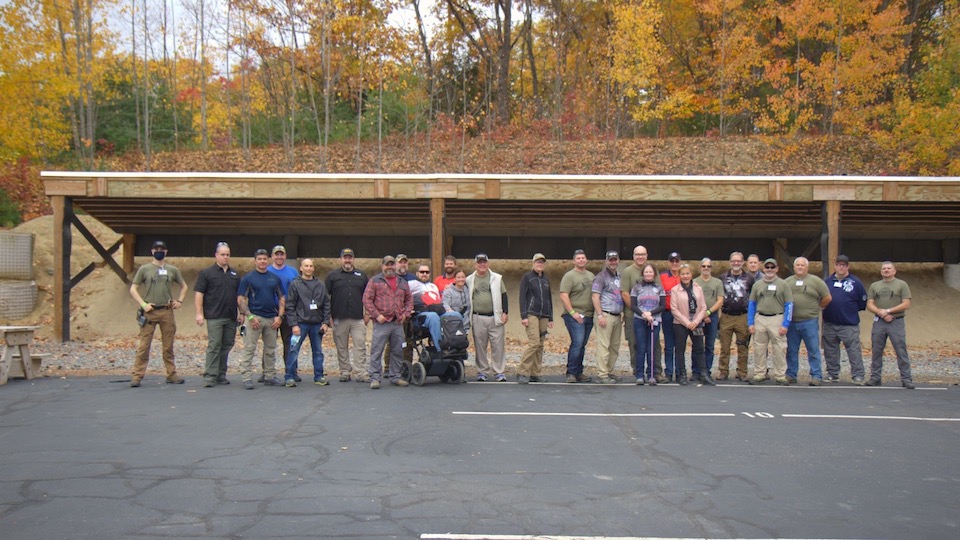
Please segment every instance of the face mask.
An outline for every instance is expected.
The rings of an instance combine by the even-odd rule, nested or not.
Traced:
[[[157,260],[163,260],[165,257],[166,253],[163,251],[157,251],[153,253],[153,257]]]

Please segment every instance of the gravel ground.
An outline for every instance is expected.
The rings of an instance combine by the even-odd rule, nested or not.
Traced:
[[[89,376],[111,374],[128,375],[133,362],[136,344],[132,337],[125,340],[92,343],[72,342],[65,343],[47,342],[35,343],[30,352],[50,354],[43,362],[44,374],[50,376]],[[944,355],[941,350],[911,349],[912,375],[917,382],[956,384],[960,383],[960,355]],[[179,372],[184,375],[198,375],[202,373],[206,343],[205,338],[178,338],[175,344],[175,357]],[[562,344],[555,340],[548,343],[544,359],[544,374],[559,376],[565,373],[566,355],[557,351],[563,350]],[[885,355],[883,379],[889,383],[899,380],[893,348],[888,347]],[[325,369],[327,375],[338,374],[336,354],[331,340],[324,339]],[[514,375],[524,348],[514,343],[507,346],[508,374]],[[152,347],[148,375],[162,375],[158,334]],[[626,347],[624,343],[617,366],[618,375],[629,376],[631,371]],[[231,353],[229,360],[229,372],[238,377],[240,353],[242,346],[239,342]],[[595,374],[592,340],[586,358],[586,373]],[[849,381],[849,367],[844,351],[841,362],[841,380]],[[309,352],[301,351],[300,362],[301,370],[310,370]],[[800,381],[806,380],[807,365],[805,356],[801,352],[800,367]],[[467,364],[467,377],[475,376],[472,349]],[[867,372],[869,376],[869,351],[864,351]]]

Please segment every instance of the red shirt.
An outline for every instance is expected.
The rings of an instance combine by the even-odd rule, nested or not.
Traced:
[[[661,274],[660,276],[661,284],[666,293],[666,305],[665,307],[668,312],[671,308],[671,289],[680,283],[679,274],[673,276],[669,271]]]
[[[446,287],[451,284],[454,283],[455,279],[454,277],[447,278],[444,276],[440,276],[434,279],[434,283],[438,288],[441,295]]]

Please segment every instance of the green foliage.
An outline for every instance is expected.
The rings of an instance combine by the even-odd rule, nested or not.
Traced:
[[[0,188],[0,227],[9,228],[14,227],[20,223],[20,210],[18,206],[9,196],[6,191]]]

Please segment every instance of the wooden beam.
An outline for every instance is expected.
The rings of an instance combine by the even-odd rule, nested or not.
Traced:
[[[434,276],[440,275],[443,269],[444,248],[446,243],[444,224],[445,204],[445,200],[441,198],[434,198],[430,200],[431,224],[430,246],[431,262],[431,271]]]
[[[130,281],[126,273],[114,259],[112,254],[119,248],[120,242],[115,243],[109,250],[101,245],[98,240],[86,227],[78,217],[71,212],[70,217],[70,221],[110,267],[125,284],[129,285]]]
[[[129,274],[135,271],[135,252],[136,235],[132,233],[124,233],[122,236],[122,247],[123,251],[122,258],[122,266],[124,271]]]
[[[822,242],[821,249],[825,256],[823,267],[823,273],[825,278],[832,274],[834,270],[835,259],[839,253],[839,242],[840,216],[842,205],[841,201],[837,200],[829,200],[825,202],[825,229],[826,243],[825,250]]]
[[[72,247],[71,225],[72,207],[72,200],[68,197],[61,195],[55,195],[50,198],[54,213],[53,227],[54,249],[54,287],[53,296],[54,304],[53,327],[54,338],[64,342],[70,341],[69,311],[70,301],[70,258]]]

